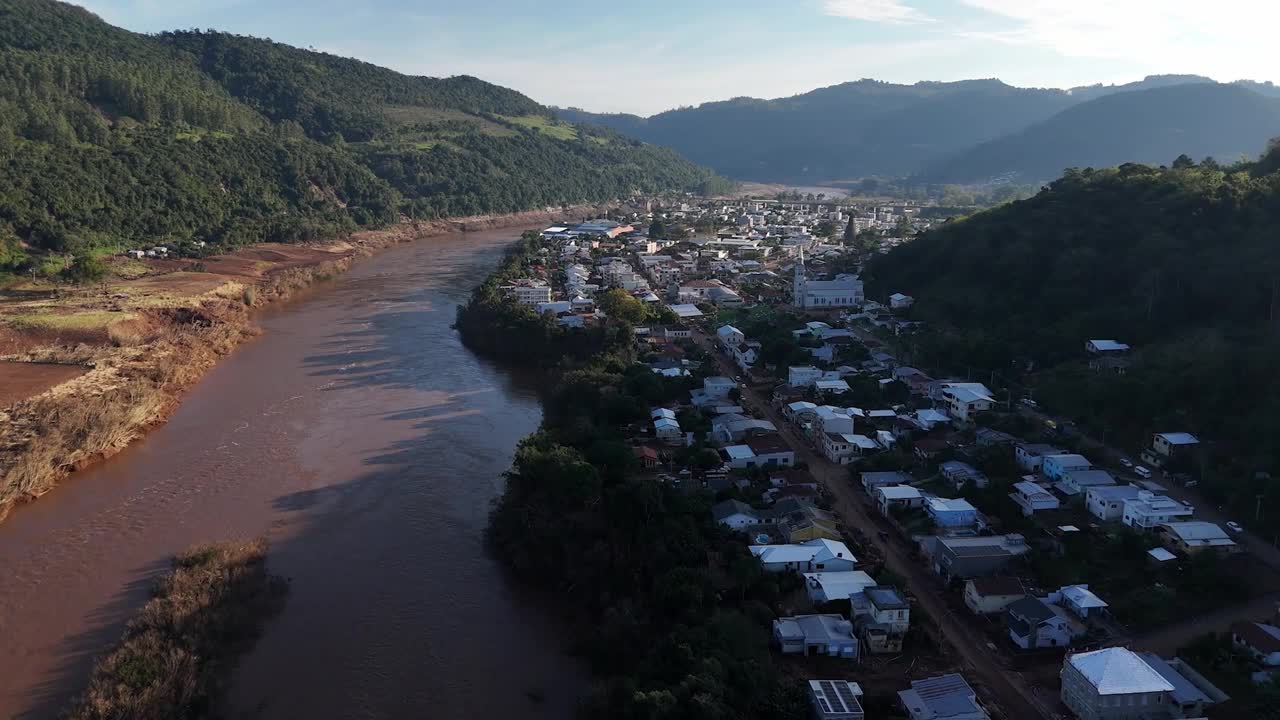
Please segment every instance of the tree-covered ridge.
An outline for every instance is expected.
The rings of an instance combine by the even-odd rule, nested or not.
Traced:
[[[1107,170],[1072,170],[1034,197],[946,225],[871,262],[867,274],[869,297],[904,291],[917,299],[910,314],[933,328],[915,343],[915,363],[944,372],[996,373],[1033,390],[1042,403],[1075,418],[1094,431],[1135,449],[1149,441],[1149,432],[1185,430],[1200,434],[1214,448],[1223,500],[1249,489],[1237,482],[1258,470],[1280,471],[1280,377],[1275,373],[1280,347],[1280,146],[1257,162],[1225,168],[1181,158],[1169,168],[1129,165]],[[1091,371],[1085,363],[1084,342],[1110,337],[1135,347],[1134,366],[1125,374]]]
[[[0,273],[30,263],[28,250],[84,252],[151,244],[193,248],[201,240],[211,249],[262,240],[297,240],[395,222],[400,215],[421,218],[507,212],[551,205],[605,201],[640,192],[718,189],[723,181],[670,151],[626,139],[610,131],[574,128],[521,94],[468,77],[442,79],[411,77],[361,62],[241,36],[197,31],[145,36],[112,27],[85,10],[52,0],[0,0],[0,160],[8,170],[0,179]]]

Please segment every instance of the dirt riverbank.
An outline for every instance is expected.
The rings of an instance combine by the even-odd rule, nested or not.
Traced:
[[[592,214],[601,208],[581,207],[403,224],[382,230],[359,233],[340,240],[309,245],[256,245],[233,253],[196,260],[112,260],[112,276],[102,282],[84,286],[22,285],[0,291],[0,385],[6,406],[0,404],[0,521],[18,504],[41,497],[71,472],[118,452],[171,414],[187,390],[224,355],[257,332],[250,308],[289,297],[294,291],[347,270],[357,259],[389,246],[445,234],[530,226]],[[26,390],[20,377],[31,378]]]

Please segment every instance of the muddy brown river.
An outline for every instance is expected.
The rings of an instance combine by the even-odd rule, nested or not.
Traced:
[[[266,533],[272,541],[270,566],[293,582],[288,605],[236,671],[230,693],[232,717],[381,718],[567,717],[587,682],[584,669],[564,653],[563,627],[523,589],[508,582],[481,542],[486,516],[519,439],[536,428],[541,414],[532,383],[469,353],[449,327],[455,311],[519,232],[512,230],[440,237],[390,249],[260,316],[265,335],[238,349],[197,384],[171,421],[117,457],[75,476],[42,500],[17,510],[0,527],[0,717],[51,718],[83,686],[94,655],[113,642],[173,553],[196,542]]]

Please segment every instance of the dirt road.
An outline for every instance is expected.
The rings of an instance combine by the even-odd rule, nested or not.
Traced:
[[[1008,718],[1053,718],[1062,714],[1057,708],[1057,697],[1051,692],[1033,690],[1020,674],[1004,666],[995,654],[987,648],[987,640],[973,619],[959,617],[951,611],[943,595],[943,587],[921,562],[912,558],[908,544],[896,533],[890,533],[887,540],[880,539],[878,531],[890,527],[871,508],[864,494],[853,485],[847,468],[833,464],[807,444],[768,399],[752,388],[742,387],[742,397],[749,403],[765,412],[796,452],[797,460],[807,463],[810,470],[828,491],[833,501],[833,508],[847,527],[862,529],[868,542],[883,555],[887,569],[904,580],[919,606],[939,627],[943,635],[966,664],[965,672],[969,679],[985,687]],[[716,348],[707,333],[699,331],[694,333],[696,341],[716,357],[725,375],[732,377],[739,373],[735,365]]]

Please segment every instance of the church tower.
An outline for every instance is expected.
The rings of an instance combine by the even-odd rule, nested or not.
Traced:
[[[798,261],[795,267],[795,271],[793,293],[793,302],[796,307],[802,308],[806,307],[805,291],[806,281],[804,261],[804,251],[802,247],[799,251]]]

